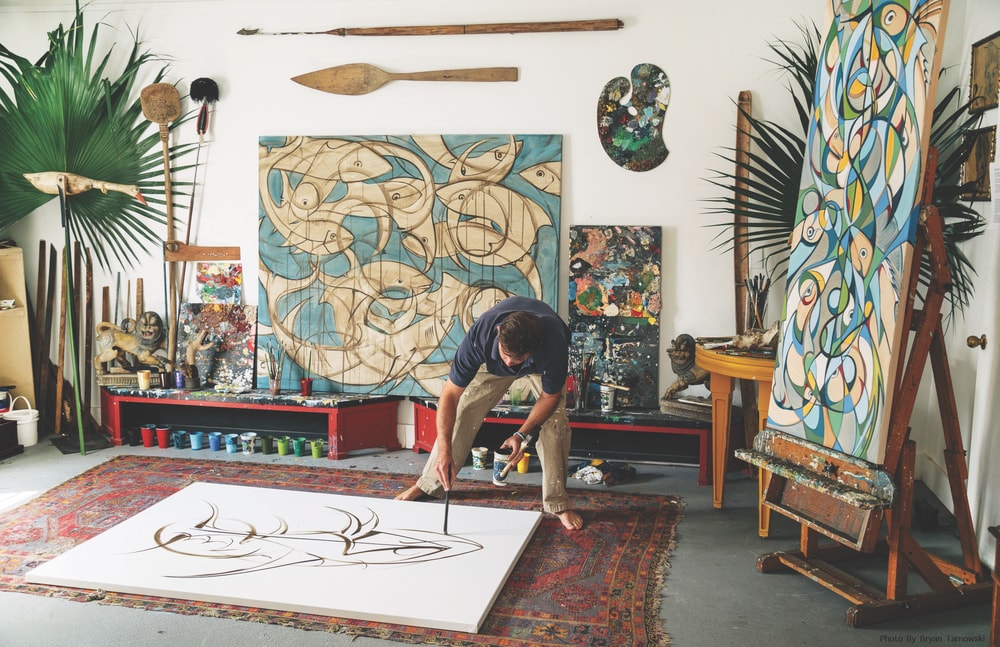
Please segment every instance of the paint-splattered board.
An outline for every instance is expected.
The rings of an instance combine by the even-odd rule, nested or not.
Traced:
[[[26,579],[32,583],[133,593],[470,632],[476,633],[542,517],[540,513],[451,504],[447,535],[443,535],[444,507],[439,503],[412,502],[198,482],[191,485],[112,528],[29,572]]]

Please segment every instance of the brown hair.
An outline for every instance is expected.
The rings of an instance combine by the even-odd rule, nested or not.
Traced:
[[[534,351],[541,343],[543,330],[541,320],[536,316],[527,312],[518,311],[510,314],[499,326],[498,339],[500,344],[508,354],[518,357],[527,355]]]

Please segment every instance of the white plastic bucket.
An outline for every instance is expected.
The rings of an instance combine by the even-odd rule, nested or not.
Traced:
[[[18,443],[26,447],[32,446],[37,444],[38,438],[37,430],[38,410],[30,408],[30,404],[24,396],[17,396],[11,403],[10,410],[2,415],[4,419],[17,421],[17,431]],[[23,400],[29,408],[15,411],[14,408],[18,400]]]

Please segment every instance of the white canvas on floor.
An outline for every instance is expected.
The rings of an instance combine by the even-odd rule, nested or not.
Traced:
[[[195,483],[26,574],[28,582],[246,606],[476,633],[542,517],[540,513],[450,504],[447,535],[443,534],[444,506],[440,504],[205,483]]]

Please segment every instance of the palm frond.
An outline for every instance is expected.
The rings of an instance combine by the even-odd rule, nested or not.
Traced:
[[[67,198],[68,225],[73,236],[94,250],[95,259],[107,269],[115,262],[124,267],[134,267],[140,252],[160,246],[162,238],[157,229],[165,223],[165,196],[159,127],[144,118],[135,83],[149,65],[160,65],[153,75],[159,83],[168,69],[158,58],[142,48],[135,34],[120,74],[113,80],[106,75],[114,48],[102,53],[98,50],[100,23],[85,37],[82,13],[78,11],[69,29],[61,24],[48,34],[49,47],[35,65],[0,44],[0,73],[10,87],[9,92],[0,91],[0,148],[5,152],[0,161],[0,199],[5,206],[0,212],[0,232],[8,228],[56,197],[36,190],[22,174],[53,171],[73,173],[92,179],[137,186],[147,199],[147,206],[121,193],[90,191]],[[168,157],[173,161],[194,150],[195,144],[172,145]],[[170,125],[173,129],[190,118],[190,114]],[[182,191],[173,194],[175,204]]]

